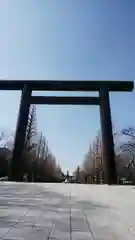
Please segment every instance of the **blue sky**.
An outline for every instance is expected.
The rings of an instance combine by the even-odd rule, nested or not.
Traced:
[[[135,0],[117,0],[48,0],[0,0],[0,78],[9,79],[28,79],[32,80],[37,79],[71,80],[75,79],[80,80],[135,80],[135,29],[134,25],[135,19]],[[37,116],[38,132],[42,131],[48,140],[49,145],[57,160],[63,168],[71,171],[75,168],[77,164],[81,163],[90,143],[94,138],[100,126],[99,111],[98,107],[92,106],[86,107],[72,106],[37,106]],[[112,110],[112,116],[113,122],[117,129],[130,125],[135,125],[135,92],[131,93],[116,93],[110,94]],[[10,133],[15,128],[20,96],[20,92],[0,92],[0,106],[1,112],[0,129]],[[77,93],[74,95],[85,95],[82,93]],[[72,95],[67,92],[62,95]],[[40,95],[46,94],[41,92]]]

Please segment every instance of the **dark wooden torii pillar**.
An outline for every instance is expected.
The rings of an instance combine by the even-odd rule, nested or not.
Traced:
[[[105,170],[105,184],[117,184],[116,164],[115,163],[114,146],[112,128],[111,115],[109,99],[109,91],[133,91],[133,81],[0,81],[0,90],[22,90],[21,100],[17,125],[12,158],[11,163],[11,172],[10,179],[14,181],[22,181],[22,156],[24,148],[25,138],[28,119],[29,111],[30,104],[49,104],[88,105],[100,105],[101,130],[102,134],[102,151]],[[31,97],[32,90],[41,91],[41,90],[50,91],[82,91],[86,92],[93,91],[99,91],[99,97],[37,97]]]
[[[9,180],[16,181],[22,181],[23,179],[23,175],[22,177],[23,171],[23,152],[25,141],[26,132],[27,128],[29,112],[30,105],[29,100],[30,95],[31,97],[31,93],[32,91],[28,89],[27,85],[24,85],[24,87],[22,91],[20,104],[18,117],[17,122],[15,137],[11,163],[10,162],[9,176]]]
[[[107,89],[103,88],[103,89],[101,88],[99,92],[100,104],[100,115],[101,125],[102,143],[102,157],[104,165],[105,177],[105,183],[108,184],[117,184],[117,179],[116,164],[115,159],[114,144],[112,127],[111,114],[109,97],[109,93]]]

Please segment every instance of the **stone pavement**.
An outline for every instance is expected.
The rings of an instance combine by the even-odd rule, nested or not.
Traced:
[[[135,186],[111,186],[103,185],[99,186],[93,185],[69,184],[57,184],[29,183],[22,183],[0,182],[0,239],[7,240],[77,240],[131,240],[135,239]]]

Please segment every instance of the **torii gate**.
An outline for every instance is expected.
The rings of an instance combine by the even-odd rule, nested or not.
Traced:
[[[24,147],[24,143],[29,113],[30,104],[50,104],[57,105],[55,104],[66,105],[99,105],[100,107],[101,130],[102,134],[102,157],[104,162],[105,170],[105,184],[117,184],[117,177],[115,159],[114,150],[114,146],[112,128],[111,115],[109,97],[109,91],[115,92],[122,91],[126,92],[128,91],[132,91],[134,86],[132,81],[0,81],[0,90],[22,90],[20,106],[15,136],[13,153],[11,163],[11,180],[15,181],[19,181],[22,179],[21,162],[21,158]],[[93,91],[99,91],[99,97],[61,97],[53,96],[55,97],[41,96],[32,96],[32,91],[82,91],[86,92]]]

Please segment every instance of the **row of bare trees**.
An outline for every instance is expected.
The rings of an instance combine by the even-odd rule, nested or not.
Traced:
[[[115,157],[117,172],[117,176],[118,184],[135,184],[135,128],[133,127],[129,127],[124,129],[123,129],[119,132],[118,132],[114,129],[113,133],[114,137],[115,153]],[[82,165],[77,167],[74,173],[75,176],[78,181],[82,183],[94,183],[99,184],[104,183],[104,178],[105,174],[104,169],[104,162],[102,158],[102,148],[101,135],[100,130],[91,145],[90,146],[89,149],[84,158]]]
[[[47,140],[45,138],[42,133],[38,134],[37,132],[36,113],[36,109],[34,105],[31,105],[30,110],[27,128],[25,141],[23,155],[23,162],[22,171],[25,176],[27,176],[28,181],[52,182],[59,182],[63,180],[64,175],[59,165],[57,165],[56,160],[54,156],[51,152],[48,146]],[[0,150],[0,177],[4,177],[4,176],[8,175],[10,166],[10,161],[12,157],[12,153],[14,138],[14,133],[6,140],[4,135],[5,134],[1,133],[0,140],[1,145]]]

